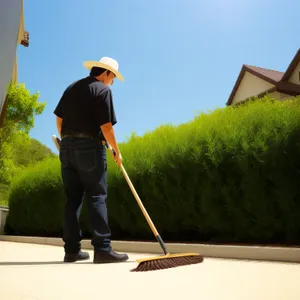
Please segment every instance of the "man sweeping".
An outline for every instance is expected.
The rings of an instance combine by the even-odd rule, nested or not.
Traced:
[[[111,245],[111,233],[108,223],[108,216],[106,203],[107,197],[107,179],[106,142],[112,147],[115,153],[110,152],[118,165],[122,165],[122,158],[116,140],[113,127],[117,122],[113,102],[112,93],[110,87],[116,78],[123,81],[123,77],[118,70],[119,66],[117,61],[108,57],[104,57],[99,61],[90,61],[84,62],[84,66],[90,71],[90,75],[71,84],[64,92],[55,110],[57,128],[61,139],[59,156],[61,163],[62,178],[66,200],[64,212],[63,237],[65,253],[64,262],[72,262],[89,259],[89,254],[81,251],[81,242],[82,238],[79,220],[84,194],[86,195],[88,214],[92,230],[92,238],[91,242],[94,248],[94,263],[119,262],[128,260],[127,254],[119,254],[113,251]]]

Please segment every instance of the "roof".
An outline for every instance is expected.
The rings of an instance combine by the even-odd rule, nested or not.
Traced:
[[[296,84],[286,81],[280,81],[276,86],[277,90],[282,93],[284,93],[290,95],[297,96],[295,95],[300,95],[300,85]]]
[[[283,81],[288,80],[289,76],[290,77],[294,70],[297,66],[300,61],[300,47],[299,49],[291,62],[286,71],[282,79]]]
[[[280,89],[281,92],[286,91],[286,93],[293,95],[300,94],[300,85],[294,84],[287,82],[288,79],[300,61],[300,49],[299,49],[290,64],[285,72],[282,72],[274,70],[253,66],[244,64],[242,67],[238,77],[231,93],[226,104],[231,105],[234,97],[246,71],[270,83],[275,85],[278,90]]]
[[[277,82],[281,80],[284,74],[284,72],[277,71],[263,68],[247,65],[245,65],[247,68],[252,70],[253,72],[254,73],[259,74],[264,77],[265,77],[266,80],[269,81]]]

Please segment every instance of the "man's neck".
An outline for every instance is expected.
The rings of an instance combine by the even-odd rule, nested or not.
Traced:
[[[104,81],[101,77],[97,77],[93,76],[93,78],[94,78],[100,82],[104,83]]]

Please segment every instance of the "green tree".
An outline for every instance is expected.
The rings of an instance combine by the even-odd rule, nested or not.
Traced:
[[[50,155],[54,155],[49,149],[37,141],[30,138],[28,134],[34,126],[35,115],[41,115],[45,108],[46,102],[42,103],[38,102],[39,97],[39,93],[31,94],[29,90],[27,90],[24,84],[10,84],[8,88],[7,95],[6,111],[0,131],[0,195],[2,191],[6,191],[12,179],[21,171],[26,167],[39,161]]]
[[[32,138],[29,138],[28,143],[27,141],[26,147],[20,145],[14,149],[14,159],[15,164],[19,166],[26,167],[42,160],[47,157],[51,156],[52,157],[56,157],[56,155],[47,147],[41,143],[37,140]]]
[[[25,84],[10,84],[8,88],[7,97],[7,105],[6,112],[2,126],[0,132],[0,137],[2,142],[6,140],[13,132],[18,131],[22,131],[28,134],[34,126],[35,115],[41,115],[45,108],[46,103],[38,103],[39,93],[32,94],[26,89]]]

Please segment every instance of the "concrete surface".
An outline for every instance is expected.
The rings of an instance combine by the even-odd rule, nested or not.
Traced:
[[[90,261],[67,264],[62,263],[63,248],[55,246],[17,243],[0,241],[0,299],[7,300],[57,300],[70,299],[74,300],[81,299],[131,299],[155,300],[166,299],[174,300],[192,299],[210,300],[214,299],[223,300],[284,300],[300,300],[300,265],[296,264],[244,261],[208,258],[201,264],[144,273],[132,273],[128,271],[137,265],[135,259],[151,256],[151,254],[129,254],[130,262],[115,264],[95,265]],[[92,251],[88,250],[92,256]]]
[[[199,244],[191,243],[193,244],[175,243],[166,243],[169,253],[180,253],[193,252],[200,253],[206,257],[245,260],[255,260],[300,263],[300,247],[258,246],[219,245],[209,244]],[[113,240],[112,243],[114,249],[121,252],[140,253],[152,253],[161,254],[162,250],[157,242],[125,241],[119,241]],[[61,238],[55,238],[23,236],[18,236],[0,235],[0,241],[4,241],[25,243],[58,246],[63,246],[63,242]],[[92,249],[91,240],[83,240],[82,242],[83,248]]]

